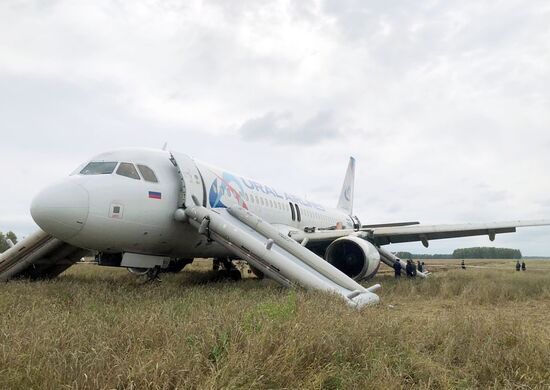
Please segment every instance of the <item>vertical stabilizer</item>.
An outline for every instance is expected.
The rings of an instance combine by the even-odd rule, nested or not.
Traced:
[[[353,212],[354,183],[355,173],[355,159],[352,157],[350,157],[349,163],[344,181],[338,203],[337,208],[344,210],[351,216]]]

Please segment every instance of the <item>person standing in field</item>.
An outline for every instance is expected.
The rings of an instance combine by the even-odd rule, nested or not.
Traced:
[[[402,267],[401,262],[402,261],[398,260],[394,262],[393,266],[394,270],[395,278],[398,279],[401,277],[401,273]]]
[[[424,262],[421,263],[422,267],[422,272],[427,272],[427,270]]]
[[[520,262],[518,259],[515,267],[516,269],[516,271],[520,271],[521,267]]]
[[[524,260],[522,260],[522,262],[521,267],[522,271],[526,271],[526,265]]]
[[[411,260],[407,260],[406,269],[406,275],[408,278],[412,278],[413,276],[413,268],[414,266]]]
[[[461,268],[465,270],[466,268],[464,259],[462,259],[461,262]]]
[[[419,272],[423,272],[423,267],[420,261],[418,259],[417,264],[417,268]]]

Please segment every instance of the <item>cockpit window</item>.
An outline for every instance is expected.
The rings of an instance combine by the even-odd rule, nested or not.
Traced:
[[[108,174],[112,174],[118,162],[89,162],[80,172],[81,175],[93,175]]]
[[[138,164],[137,167],[145,181],[156,183],[158,183],[158,180],[153,170],[147,166]]]
[[[138,180],[140,180],[140,177],[136,169],[133,164],[129,163],[123,163],[125,162],[121,163],[116,172],[119,175],[127,177]]]

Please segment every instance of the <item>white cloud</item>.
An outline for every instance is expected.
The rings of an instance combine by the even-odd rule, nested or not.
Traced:
[[[25,233],[33,229],[27,210],[33,192],[95,153],[122,146],[160,146],[167,140],[174,149],[197,152],[197,157],[262,180],[324,202],[335,204],[348,155],[358,158],[357,213],[368,223],[414,219],[435,223],[548,217],[550,122],[550,6],[544,1],[461,2],[313,1],[251,1],[241,2],[209,1],[20,1],[0,3],[0,155],[6,181],[11,184],[0,194],[0,231],[15,226]],[[547,239],[531,240],[526,232],[496,243],[513,243],[527,253],[550,253]],[[433,251],[452,248],[464,241],[436,243]],[[228,147],[240,158],[224,160]]]
[[[321,111],[310,117],[298,121],[293,114],[289,112],[269,112],[260,117],[249,119],[239,128],[239,132],[243,139],[252,141],[259,140],[267,140],[276,144],[313,144],[340,137],[342,135],[331,112]]]

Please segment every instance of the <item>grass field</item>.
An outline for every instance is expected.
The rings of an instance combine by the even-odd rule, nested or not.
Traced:
[[[73,389],[274,388],[351,389],[378,388],[550,388],[550,271],[514,272],[510,262],[493,263],[510,270],[475,269],[439,271],[428,280],[402,280],[397,283],[387,274],[375,278],[382,284],[381,305],[358,311],[346,307],[339,298],[319,293],[281,289],[269,280],[246,279],[240,282],[216,280],[212,273],[196,267],[176,275],[163,276],[162,283],[143,284],[124,270],[85,265],[74,266],[56,280],[45,282],[10,282],[0,287],[0,389]],[[550,263],[540,262],[540,266],[550,269]],[[534,261],[527,265],[535,269]]]

